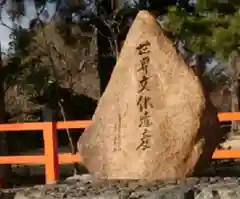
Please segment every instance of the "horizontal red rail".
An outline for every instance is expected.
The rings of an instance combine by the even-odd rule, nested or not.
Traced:
[[[225,112],[221,113],[218,113],[218,117],[220,122],[229,121],[236,121],[240,120],[240,112]]]
[[[0,164],[25,164],[34,165],[45,164],[46,162],[46,160],[45,155],[22,155],[20,156],[0,156]],[[67,164],[81,161],[80,156],[79,154],[74,155],[70,153],[60,153],[62,154],[58,154],[60,164]]]
[[[25,155],[27,156],[21,155],[23,156],[1,156],[0,159],[0,164],[23,164],[34,165],[45,164],[45,156],[43,155]],[[240,149],[236,149],[226,150],[222,149],[220,150],[216,150],[213,155],[213,159],[236,159],[240,158]],[[77,163],[81,162],[81,158],[79,154],[76,154],[74,155],[70,153],[60,153],[62,154],[58,154],[59,162],[60,164],[64,164]]]
[[[84,129],[89,126],[92,122],[93,121],[87,120],[83,121],[74,121],[58,122],[56,123],[56,127],[58,130],[63,129]]]
[[[227,150],[229,149],[224,150],[226,149],[222,149],[220,150],[216,150],[213,155],[212,158],[215,159],[239,159],[240,157],[240,149],[231,149]]]
[[[31,122],[27,123],[16,123],[0,124],[0,131],[31,131],[42,130],[45,124],[50,122]],[[56,122],[56,127],[58,130],[65,129],[83,129],[90,125],[93,122],[89,120],[84,120],[86,121],[72,121]]]
[[[45,123],[48,123],[46,122],[30,122],[28,123],[15,123],[1,124],[0,127],[0,131],[26,131],[33,130],[31,131],[38,130],[42,130]],[[64,121],[56,122],[56,127],[58,130],[63,129],[79,129],[88,127],[92,122],[93,121],[88,120],[84,120],[82,121]],[[224,112],[226,113],[219,113],[218,115],[219,119],[221,122],[226,121],[231,121],[240,120],[240,112],[238,113]]]
[[[34,165],[45,164],[45,156],[43,155],[27,156],[22,155],[20,156],[1,156],[0,159],[0,164],[25,164]]]

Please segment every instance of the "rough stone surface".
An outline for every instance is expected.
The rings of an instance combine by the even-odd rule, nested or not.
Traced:
[[[99,178],[110,179],[149,179],[149,180],[174,178],[181,179],[192,173],[193,167],[197,173],[205,168],[222,136],[220,132],[216,111],[213,107],[197,75],[185,63],[173,46],[172,42],[166,37],[152,15],[146,11],[141,11],[137,16],[128,34],[120,55],[106,90],[100,100],[93,118],[93,124],[85,130],[79,141],[78,146],[84,164],[92,174]]]
[[[181,182],[176,180],[162,181],[154,181],[150,182],[137,180],[107,180],[94,180],[93,178],[83,179],[78,179],[70,179],[55,185],[46,185],[31,187],[23,189],[2,190],[0,193],[0,199],[73,199],[126,199],[134,199],[138,198],[155,199],[235,199],[240,198],[240,178],[189,178]]]

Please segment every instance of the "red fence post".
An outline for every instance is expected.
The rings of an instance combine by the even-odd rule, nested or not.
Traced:
[[[53,183],[59,180],[59,167],[58,152],[58,148],[56,130],[56,122],[45,122],[44,124],[43,131],[44,141],[44,145],[45,165],[45,172],[46,184]]]

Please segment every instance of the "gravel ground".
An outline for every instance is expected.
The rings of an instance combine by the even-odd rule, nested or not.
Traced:
[[[97,180],[88,175],[75,176],[67,179],[56,184],[31,186],[30,184],[20,188],[0,190],[0,199],[76,199],[135,199],[140,198],[155,199],[235,199],[240,198],[240,161],[236,161],[232,162],[226,161],[226,163],[223,162],[219,165],[209,169],[204,174],[204,176],[233,176],[231,177],[213,177],[189,178],[183,182],[171,181],[159,181],[151,182],[131,180],[125,181],[103,181]],[[35,175],[44,175],[44,170],[43,166],[31,167],[25,168],[21,166],[19,167],[14,167],[14,171],[23,177],[18,179],[19,183],[22,187],[24,179],[28,179],[26,173],[36,179]],[[72,172],[72,165],[62,165],[61,172],[66,174],[69,176]]]
[[[2,189],[0,199],[73,199],[135,199],[139,198],[154,199],[235,199],[240,198],[240,178],[222,178],[218,177],[206,178],[189,178],[183,182],[171,181],[160,181],[150,182],[133,180],[123,181],[114,180],[106,181],[97,180],[88,175],[83,175],[70,178],[57,184],[45,185],[17,189],[3,190]]]

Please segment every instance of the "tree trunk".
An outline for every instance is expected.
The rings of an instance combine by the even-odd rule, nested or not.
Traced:
[[[2,78],[0,81],[0,123],[5,123],[7,118],[5,106],[5,98],[4,85],[4,81]],[[11,173],[11,165],[0,165],[0,186],[6,186],[8,183],[9,177]],[[8,152],[7,133],[5,132],[0,132],[0,156],[8,155],[9,154]],[[2,62],[1,43],[0,46],[0,72],[2,68],[3,67]]]
[[[100,95],[102,95],[105,90],[106,87],[111,76],[111,74],[115,65],[116,61],[115,57],[113,57],[113,53],[112,51],[110,38],[112,37],[111,32],[111,31],[108,26],[101,21],[100,21],[97,28],[97,35],[98,55],[98,66],[97,66],[100,82]],[[99,5],[98,10],[98,14],[102,13],[101,8],[105,8],[104,9],[108,15],[109,14],[111,13],[113,9],[112,4],[112,0],[104,0],[106,1],[102,1],[101,5]],[[100,15],[99,18],[101,18]]]
[[[232,72],[233,77],[232,75],[231,90],[231,111],[234,112],[239,112],[239,89],[240,71],[240,59],[238,54],[234,52],[229,56],[229,66]],[[239,121],[232,121],[231,131],[231,135],[240,135],[240,125]]]
[[[98,57],[98,70],[100,82],[100,95],[102,95],[106,88],[111,76],[113,70],[116,63],[117,55],[120,51],[121,47],[126,36],[131,23],[137,14],[137,10],[133,11],[129,7],[127,11],[120,12],[121,17],[125,17],[127,18],[118,24],[121,32],[116,35],[112,35],[114,31],[105,23],[99,22],[97,29],[98,29],[97,34]],[[106,13],[106,15],[111,16],[115,12],[124,7],[127,7],[139,1],[117,0],[106,0],[102,1],[98,8],[98,14],[102,13],[101,9],[103,8]],[[115,36],[115,38],[112,37]],[[98,17],[101,18],[103,17]]]

